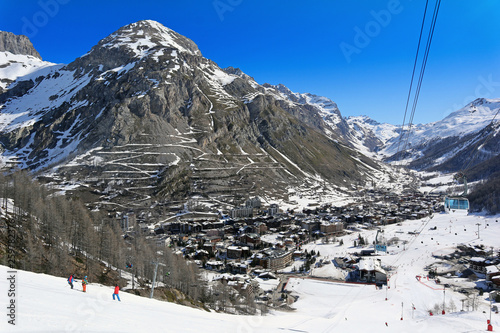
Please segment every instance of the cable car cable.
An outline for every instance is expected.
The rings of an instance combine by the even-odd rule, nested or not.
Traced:
[[[408,132],[405,143],[403,147],[402,152],[406,151],[411,133],[411,130],[418,100],[425,70],[431,45],[439,11],[440,5],[441,0],[437,0],[435,6],[433,14],[431,21],[431,25],[429,30],[429,34],[427,40],[426,47],[423,58],[419,77],[412,107],[410,118],[408,125]]]
[[[417,64],[421,41],[423,31],[425,23],[425,19],[428,5],[428,0],[426,0],[423,17],[422,18],[422,22],[419,37],[413,68],[412,74],[410,82],[410,85],[407,98],[405,110],[402,126],[402,129],[401,134],[399,138],[397,150],[396,155],[398,154],[400,149],[400,145],[403,140],[404,136],[404,127],[405,125],[407,112],[411,95],[412,88]]]

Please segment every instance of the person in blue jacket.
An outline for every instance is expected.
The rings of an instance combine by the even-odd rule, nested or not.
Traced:
[[[86,275],[83,280],[82,278],[82,286],[83,292],[86,292],[86,287],[88,283],[88,280]]]

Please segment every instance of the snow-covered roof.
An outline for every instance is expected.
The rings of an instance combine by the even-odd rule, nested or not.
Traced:
[[[493,265],[488,266],[484,267],[486,268],[486,273],[489,274],[496,273],[500,272],[500,271],[497,266]]]
[[[472,262],[476,262],[481,263],[486,261],[486,259],[481,257],[474,257],[470,258],[471,263]]]
[[[359,270],[362,270],[371,271],[375,270],[375,262],[372,260],[374,259],[361,259],[358,264]]]

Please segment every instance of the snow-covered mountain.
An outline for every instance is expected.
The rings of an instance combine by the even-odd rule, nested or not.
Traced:
[[[351,183],[359,183],[386,177],[391,171],[372,157],[389,156],[394,152],[400,130],[397,126],[378,123],[366,117],[344,118],[333,100],[308,93],[295,93],[283,85],[258,84],[252,77],[233,67],[222,69],[211,60],[204,58],[194,42],[157,22],[146,20],[127,25],[100,41],[88,52],[67,65],[56,65],[44,62],[32,56],[4,52],[4,59],[23,59],[21,67],[9,60],[5,69],[23,68],[24,72],[4,77],[13,80],[0,95],[0,123],[1,161],[4,166],[16,166],[71,179],[75,176],[95,193],[104,193],[114,200],[129,192],[149,200],[156,195],[184,197],[190,192],[207,196],[233,192],[234,184],[238,184],[245,196],[250,188],[257,193],[278,191],[285,197],[289,186],[306,182],[328,182],[342,188]],[[422,139],[422,147],[413,153],[414,160],[425,155],[424,150],[430,147],[429,140],[442,140],[456,132],[456,126],[475,124],[461,131],[462,138],[485,125],[474,117],[485,116],[495,108],[496,102],[475,103],[476,111],[461,110],[460,117],[449,116],[441,122],[413,127],[418,135],[411,140],[413,150]],[[434,152],[433,161],[411,165],[424,170],[446,161],[443,152]]]
[[[154,21],[147,20],[129,24],[100,41],[88,52],[67,65],[49,66],[17,79],[0,98],[0,136],[3,163],[68,178],[86,182],[84,187],[118,200],[128,193],[150,200],[156,195],[184,197],[190,192],[208,196],[234,192],[235,183],[245,196],[250,188],[256,193],[265,191],[287,193],[286,188],[295,183],[326,181],[343,187],[352,182],[358,183],[387,172],[385,167],[356,151],[343,134],[350,131],[334,103],[328,99],[308,94],[293,94],[282,86],[261,85],[237,68],[222,69],[211,60],[204,58],[194,42]]]
[[[402,137],[396,137],[388,141],[382,152],[385,156],[391,156],[389,160],[400,159],[402,156],[394,156],[398,150],[405,152],[404,159],[410,167],[421,170],[436,170],[453,172],[482,163],[494,157],[500,153],[500,137],[498,133],[500,125],[499,118],[494,119],[500,108],[500,99],[488,99],[480,98],[452,113],[442,120],[427,124],[414,126],[409,134],[406,129]]]
[[[331,100],[327,97],[319,96],[309,93],[297,93],[293,92],[288,88],[282,84],[279,84],[273,87],[281,93],[286,98],[293,102],[305,105],[306,104],[311,105],[317,108],[321,116],[325,118],[329,119],[330,123],[334,124],[338,124],[344,121],[341,115],[336,103]]]
[[[390,140],[399,136],[401,131],[401,126],[394,125],[386,123],[380,123],[374,120],[367,116],[364,115],[360,116],[351,116],[346,119],[347,123],[356,131],[362,132],[358,136],[360,140],[364,139],[363,132],[373,134],[380,140],[381,144],[386,144]]]
[[[52,63],[40,60],[40,59],[30,55],[26,55],[14,54],[8,51],[0,51],[0,93],[7,90],[8,86],[13,82],[19,79],[21,80],[25,79],[30,75],[43,69],[47,69],[56,65]]]
[[[426,124],[413,124],[409,133],[407,125],[402,132],[401,126],[380,123],[366,116],[350,117],[346,119],[354,134],[356,145],[362,151],[378,153],[380,158],[384,158],[388,161],[399,161],[402,157],[401,151],[404,151],[403,161],[410,167],[420,170],[437,170],[454,172],[460,170],[467,159],[475,159],[469,164],[473,166],[500,154],[498,130],[500,117],[496,116],[496,121],[492,121],[500,108],[500,99],[489,99],[479,98],[460,109],[450,114],[442,120]]]
[[[15,35],[9,32],[0,31],[0,95],[5,92],[10,84],[17,80],[21,81],[25,79],[31,74],[39,71],[43,69],[47,69],[55,65],[55,64],[49,62],[43,61],[40,55],[34,48],[29,39],[25,36]]]
[[[346,120],[350,127],[353,140],[357,148],[368,154],[377,152],[384,147],[389,140],[399,136],[400,132],[400,126],[393,125],[385,123],[380,123],[367,116],[350,116]]]
[[[282,97],[290,102],[302,105],[314,111],[314,113],[320,116],[326,126],[320,128],[325,134],[335,140],[338,140],[369,156],[373,156],[373,153],[383,146],[388,139],[384,136],[390,135],[383,132],[395,131],[398,127],[386,124],[379,124],[379,127],[371,126],[378,123],[366,117],[360,117],[358,121],[353,118],[344,118],[341,113],[336,103],[329,98],[308,93],[299,93],[293,92],[284,85],[280,84],[275,86],[267,85],[266,86],[276,89]]]
[[[478,98],[475,101],[452,113],[440,121],[429,123],[424,125],[420,124],[413,126],[409,137],[408,142],[411,147],[422,145],[440,139],[444,139],[450,137],[461,138],[467,135],[478,132],[490,124],[493,118],[500,107],[500,99],[490,99]],[[394,139],[389,141],[384,151],[388,156],[397,152],[397,140]],[[407,134],[405,133],[405,141]]]

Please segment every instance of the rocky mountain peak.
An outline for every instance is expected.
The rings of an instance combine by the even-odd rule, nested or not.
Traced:
[[[215,63],[203,57],[194,42],[154,21],[136,22],[123,27],[103,39],[86,54],[67,65],[37,78],[24,89],[10,90],[13,94],[4,102],[0,116],[0,140],[2,144],[4,165],[14,162],[20,167],[43,172],[52,168],[69,167],[60,173],[63,178],[78,172],[80,178],[90,177],[95,190],[122,205],[137,194],[115,196],[114,185],[120,193],[130,192],[124,186],[144,189],[144,198],[183,198],[194,193],[209,196],[226,197],[226,193],[232,193],[236,183],[243,193],[259,192],[272,182],[275,192],[284,194],[292,183],[297,186],[313,180],[322,179],[341,184],[350,179],[362,181],[365,171],[377,169],[376,163],[354,151],[341,136],[346,130],[341,116],[332,112],[336,106],[331,100],[314,95],[294,93],[284,86],[261,86],[237,68],[222,69]],[[128,181],[107,185],[109,172]],[[124,162],[116,163],[117,153]]]
[[[235,68],[231,66],[227,67],[222,70],[228,74],[231,74],[236,75],[241,77],[245,75],[247,75],[239,68]]]
[[[326,97],[316,95],[308,93],[296,93],[292,92],[289,88],[282,84],[279,84],[274,86],[268,85],[281,93],[287,98],[293,102],[301,104],[306,104],[313,105],[325,116],[332,114],[339,115],[337,116],[342,117],[336,103]]]
[[[476,99],[470,103],[469,107],[487,106],[489,107],[494,106],[492,107],[497,107],[497,103],[498,105],[500,103],[500,99],[481,98],[478,98]]]
[[[233,75],[234,75],[244,79],[249,79],[254,80],[253,77],[250,76],[245,73],[239,68],[235,68],[231,66],[222,69],[226,74]]]
[[[184,53],[201,56],[201,53],[195,43],[188,38],[183,36],[155,21],[149,20],[143,20],[124,26],[99,42],[97,47],[114,48],[118,48],[125,47],[135,55],[135,57],[141,58],[155,50],[166,48],[172,48]]]
[[[9,52],[13,54],[30,55],[42,60],[42,58],[39,53],[38,53],[29,39],[29,38],[23,35],[16,35],[10,32],[0,31],[0,51],[5,51]]]
[[[366,124],[372,125],[375,126],[380,125],[382,124],[366,115],[363,115],[359,116],[349,116],[347,119],[348,122],[362,122]]]

